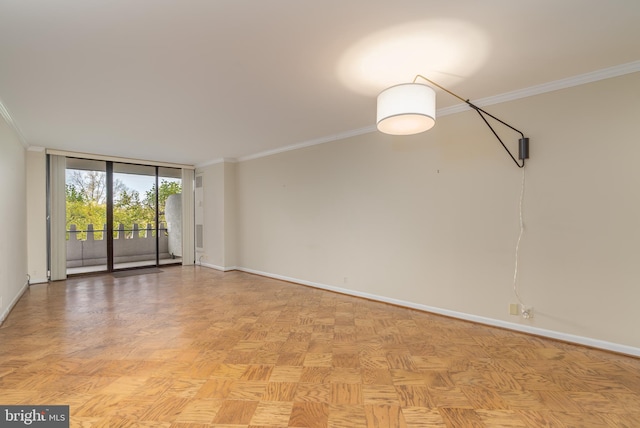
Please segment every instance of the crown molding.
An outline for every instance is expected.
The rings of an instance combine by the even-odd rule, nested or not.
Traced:
[[[195,168],[204,168],[204,167],[222,163],[237,163],[239,159],[233,158],[220,158],[198,164],[195,165]]]
[[[568,88],[616,77],[640,71],[640,60],[587,73],[567,78],[541,84],[476,100],[472,102],[479,107],[483,107],[520,99]],[[444,116],[469,110],[471,108],[466,104],[462,103],[437,110],[437,116]]]
[[[25,149],[29,149],[29,145],[21,131],[19,127],[13,119],[11,115],[1,99],[0,100],[0,114],[4,119],[6,123],[10,126],[17,136],[19,140]]]
[[[289,151],[326,143],[347,138],[372,132],[376,130],[376,126],[369,126],[367,127],[319,138],[271,150],[265,151],[250,155],[238,158],[238,161],[241,162],[269,156]]]

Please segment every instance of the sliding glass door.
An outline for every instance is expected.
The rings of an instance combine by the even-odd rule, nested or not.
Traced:
[[[149,267],[182,262],[182,214],[181,197],[182,185],[180,169],[104,161],[67,158],[66,179],[67,237],[67,274],[101,271],[110,271],[140,267]]]
[[[66,260],[67,274],[92,272],[108,270],[107,241],[106,237],[107,217],[107,163],[103,161],[67,158],[65,174],[66,206]]]
[[[157,265],[158,253],[156,195],[156,167],[118,163],[113,163],[113,218],[112,222],[113,238],[113,269],[119,269],[144,266],[153,266]]]
[[[160,226],[159,230],[160,242],[160,251],[159,264],[165,264],[178,262],[182,262],[183,235],[182,226],[182,170],[173,168],[158,167],[158,217]]]

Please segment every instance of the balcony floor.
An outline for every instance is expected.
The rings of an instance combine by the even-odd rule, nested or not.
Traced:
[[[106,264],[104,265],[88,266],[67,268],[67,275],[72,275],[101,272],[106,272]],[[141,261],[120,263],[114,264],[114,269],[126,269],[140,267],[147,267],[155,265],[155,260],[150,260],[146,261]],[[177,258],[160,259],[159,264],[161,265],[177,264],[182,262],[182,257],[175,257]]]

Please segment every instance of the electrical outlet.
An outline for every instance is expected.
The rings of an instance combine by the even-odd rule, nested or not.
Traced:
[[[509,314],[512,315],[520,315],[519,306],[517,303],[511,303],[509,306]]]
[[[530,319],[534,317],[533,307],[528,307],[522,306],[522,310],[521,313],[522,317],[526,319]]]

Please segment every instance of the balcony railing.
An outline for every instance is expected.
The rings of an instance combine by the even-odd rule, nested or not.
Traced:
[[[106,225],[96,230],[92,224],[87,225],[87,230],[78,230],[74,224],[69,225],[67,245],[67,268],[106,265],[107,261],[106,232]],[[134,224],[132,229],[127,229],[121,223],[114,231],[114,243],[113,247],[114,257],[114,263],[121,263],[156,260],[156,241],[155,230],[149,223],[144,229],[140,229],[138,224]],[[164,223],[160,223],[158,230],[159,237],[158,242],[160,259],[168,259],[176,257],[169,250],[169,233]],[[79,239],[79,235],[86,233],[86,239]]]

